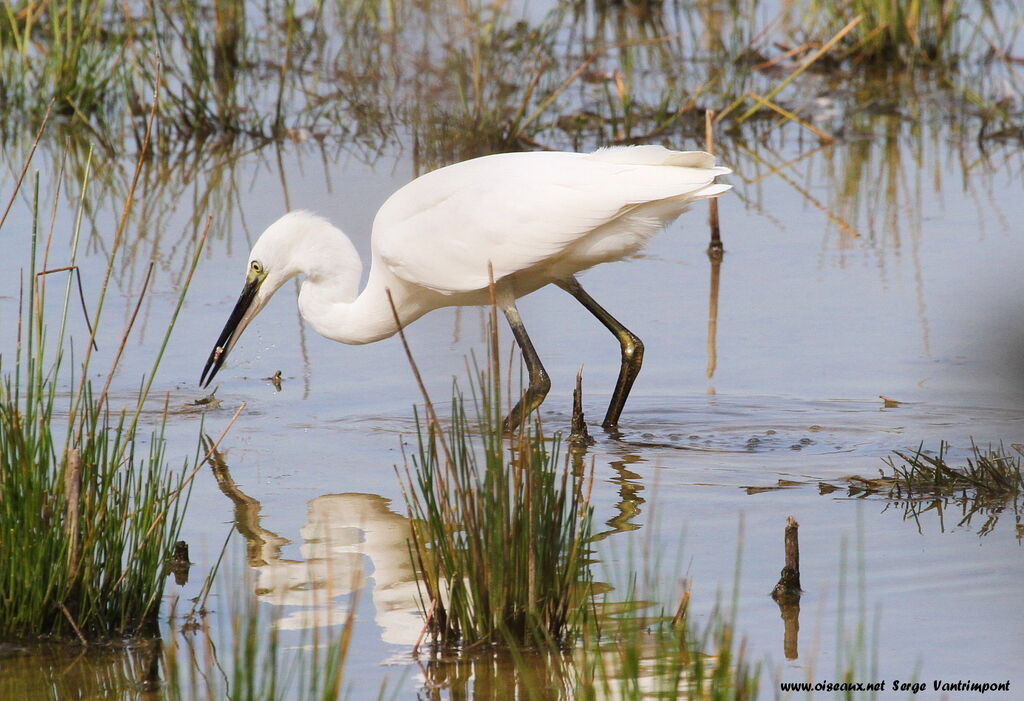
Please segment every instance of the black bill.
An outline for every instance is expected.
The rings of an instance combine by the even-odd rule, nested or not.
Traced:
[[[233,346],[257,311],[254,301],[263,278],[262,276],[249,276],[238,300],[205,365],[200,381],[200,386],[204,388],[208,386],[220,369]]]

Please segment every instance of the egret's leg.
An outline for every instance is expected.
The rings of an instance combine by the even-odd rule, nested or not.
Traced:
[[[641,368],[644,351],[644,346],[641,340],[617,320],[594,300],[582,287],[573,276],[556,284],[573,296],[616,336],[621,345],[621,368],[614,392],[602,425],[606,430],[616,427],[630,390]]]
[[[526,417],[541,404],[550,388],[550,379],[539,358],[521,320],[512,293],[501,294],[499,289],[498,302],[506,317],[521,351],[529,375],[529,385],[520,399],[503,422],[503,430],[508,434],[519,426]]]

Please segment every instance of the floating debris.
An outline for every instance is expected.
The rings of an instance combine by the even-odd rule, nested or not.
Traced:
[[[262,379],[271,383],[274,387],[277,392],[280,392],[282,389],[282,381],[283,383],[282,371],[278,370],[272,376],[266,377]]]
[[[197,413],[220,408],[222,401],[214,396],[219,388],[218,384],[209,394],[194,401],[180,406],[173,413]]]

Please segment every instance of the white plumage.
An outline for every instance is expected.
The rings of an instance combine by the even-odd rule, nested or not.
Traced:
[[[497,154],[462,162],[422,175],[394,193],[379,210],[373,224],[371,269],[364,290],[358,291],[362,267],[354,247],[345,235],[323,219],[307,212],[290,212],[273,224],[257,240],[248,259],[246,288],[205,367],[202,380],[208,384],[244,328],[286,279],[304,273],[299,299],[300,312],[320,334],[337,341],[356,344],[377,341],[397,332],[386,291],[390,291],[403,326],[436,307],[481,304],[488,300],[489,269],[493,271],[499,302],[513,327],[531,373],[531,393],[543,395],[547,379],[515,311],[514,300],[552,282],[572,293],[623,341],[623,373],[627,366],[625,334],[638,340],[588,297],[572,276],[583,269],[636,254],[653,234],[680,215],[692,201],[718,195],[730,187],[713,181],[731,170],[715,166],[713,156],[702,152],[676,152],[654,145],[602,149],[593,153],[541,152]]]

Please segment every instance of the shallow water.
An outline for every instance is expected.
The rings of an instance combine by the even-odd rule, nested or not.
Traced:
[[[842,236],[791,187],[767,178],[753,192],[745,163],[738,162],[733,192],[720,200],[727,253],[721,266],[715,373],[707,378],[708,263],[701,207],[662,233],[640,260],[604,266],[583,276],[588,289],[647,342],[646,362],[616,437],[593,427],[596,515],[601,566],[611,574],[636,565],[635,552],[658,553],[660,586],[672,598],[682,577],[692,581],[694,611],[705,617],[719,594],[729,596],[739,560],[737,630],[746,636],[748,656],[765,660],[766,696],[774,680],[829,679],[844,641],[837,640],[837,615],[843,613],[848,633],[861,621],[870,631],[880,679],[993,679],[1022,684],[1019,585],[1024,563],[1014,515],[1008,512],[982,537],[980,517],[962,525],[956,509],[926,513],[917,521],[880,498],[847,498],[846,476],[875,476],[889,451],[948,441],[961,455],[972,439],[981,445],[1019,439],[1024,420],[1017,367],[1003,346],[1019,337],[1012,300],[1019,299],[1020,232],[1010,225],[1023,217],[1019,176],[1001,171],[984,175],[984,206],[964,195],[956,177],[912,203],[920,211],[943,212],[901,235],[901,246]],[[303,599],[329,579],[334,613],[340,616],[358,589],[356,637],[345,672],[355,689],[376,688],[383,677],[406,698],[422,681],[408,653],[420,630],[412,578],[404,559],[404,513],[393,468],[415,431],[411,408],[418,395],[396,339],[358,348],[335,345],[300,327],[290,285],[253,325],[218,378],[218,409],[171,414],[169,433],[174,447],[190,445],[201,417],[213,435],[242,401],[248,406],[224,443],[225,459],[239,488],[258,502],[258,526],[272,552],[251,559],[262,602],[287,594],[277,606],[283,629],[301,629],[324,604]],[[368,224],[377,205],[411,173],[404,157],[371,168],[353,161],[330,164],[332,191],[309,155],[297,150],[283,154],[290,201],[286,204],[278,174],[241,162],[244,220],[254,230],[288,207],[312,207],[340,224],[366,253]],[[601,415],[617,368],[615,341],[558,290],[544,290],[522,301],[521,311],[554,382],[542,414],[549,431],[567,427],[571,382],[579,364],[585,368],[585,410],[592,419]],[[194,381],[238,290],[248,237],[237,213],[208,247],[160,374],[157,393],[179,407],[202,396]],[[435,399],[447,397],[452,376],[463,377],[465,356],[482,352],[482,312],[466,309],[435,311],[409,328],[410,342]],[[233,504],[205,469],[197,481],[183,535],[200,565],[186,587],[168,587],[181,598],[193,597],[235,519]],[[768,596],[782,562],[782,528],[788,514],[800,521],[804,594],[797,660],[784,659],[780,612]],[[146,333],[134,339],[116,396],[127,400],[167,312],[156,302],[147,310]],[[813,176],[823,165],[814,159],[790,175],[830,194]],[[222,582],[211,603],[215,622],[233,585]],[[102,261],[91,251],[82,262],[88,281]],[[182,206],[165,225],[171,232],[192,213]],[[5,278],[16,280],[19,257],[3,261]],[[0,304],[8,320],[17,302],[8,295]],[[169,298],[171,284],[163,279],[154,299]],[[282,370],[281,391],[264,378]],[[819,482],[844,488],[819,495]],[[879,394],[901,402],[887,408]]]
[[[938,128],[921,144],[897,116],[879,116],[865,127],[901,133],[901,158],[894,164],[862,133],[818,150],[793,137],[764,148],[732,141],[722,144],[735,189],[719,200],[726,254],[718,270],[717,331],[709,342],[710,264],[703,203],[660,234],[638,260],[602,266],[581,277],[589,292],[646,342],[645,364],[615,436],[592,425],[598,555],[597,580],[622,582],[629,571],[656,563],[657,587],[671,607],[684,577],[692,584],[691,612],[706,622],[717,599],[735,597],[748,659],[763,660],[762,697],[772,697],[780,681],[836,680],[843,659],[862,660],[857,680],[1010,680],[1014,693],[1024,688],[1024,615],[1018,601],[1024,566],[1019,515],[976,514],[966,523],[955,504],[911,517],[897,504],[848,490],[850,476],[875,477],[889,452],[950,442],[952,456],[964,456],[970,446],[1018,442],[1024,434],[1024,315],[1021,311],[1024,204],[1020,157],[1010,149],[987,155],[970,141]],[[168,396],[170,455],[189,454],[201,421],[214,437],[243,401],[247,406],[221,447],[235,487],[225,489],[206,468],[197,477],[183,534],[197,564],[187,585],[168,585],[169,597],[194,598],[236,521],[246,541],[234,535],[228,556],[248,562],[249,576],[229,567],[211,595],[209,621],[216,630],[240,587],[253,588],[293,644],[328,611],[335,622],[355,606],[356,636],[345,666],[353,698],[364,698],[385,679],[398,698],[413,698],[425,681],[409,652],[422,627],[404,537],[408,525],[395,471],[416,431],[411,407],[420,399],[397,338],[362,347],[342,347],[319,337],[297,317],[294,286],[286,285],[237,346],[217,381],[219,406],[199,413],[187,405],[203,395],[195,381],[241,286],[247,250],[260,230],[287,209],[310,208],[338,223],[368,260],[370,226],[377,207],[417,171],[412,153],[395,148],[366,163],[349,151],[324,154],[307,142],[241,156],[226,173],[207,173],[150,195],[159,201],[132,220],[133,245],[114,281],[96,368],[106,368],[149,259],[157,261],[156,278],[113,388],[112,398],[129,404],[160,340],[196,223],[208,211],[216,213],[214,228],[155,384],[153,410]],[[584,408],[593,425],[602,415],[619,365],[616,342],[562,291],[546,288],[521,301],[521,314],[553,381],[542,415],[549,432],[567,429],[573,378],[584,367]],[[410,345],[442,415],[453,377],[464,378],[466,357],[484,352],[484,312],[468,308],[434,311],[409,328]],[[785,654],[779,609],[768,596],[783,562],[782,530],[790,514],[800,523],[803,596],[796,657]],[[4,230],[10,254],[0,259],[2,352],[13,349],[19,272],[27,262],[28,207],[23,193]],[[93,298],[119,207],[113,202],[92,214],[81,261],[88,300]],[[0,692],[45,699],[47,683],[25,679],[24,651],[0,650]],[[51,267],[63,264],[75,190],[61,201]],[[54,157],[43,148],[36,159],[52,194]],[[114,666],[133,680],[142,668],[134,653]],[[39,652],[37,668],[68,669]],[[111,663],[98,659],[96,678],[107,679]],[[867,631],[863,650],[853,642],[858,623]],[[0,192],[10,192],[14,175],[7,172]],[[280,390],[266,379],[281,370]],[[85,337],[76,309],[75,338]]]

